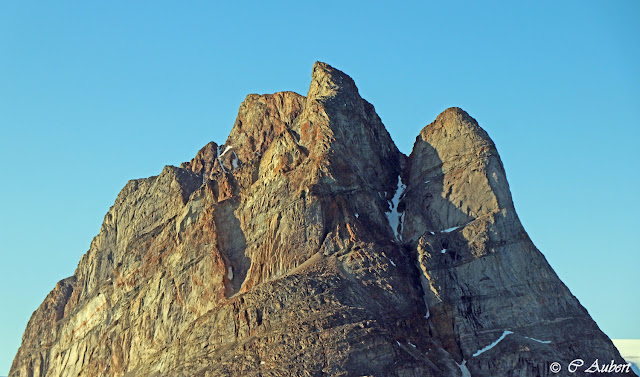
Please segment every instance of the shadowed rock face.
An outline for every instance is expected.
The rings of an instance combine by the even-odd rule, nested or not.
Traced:
[[[534,376],[547,374],[550,362],[557,361],[564,365],[579,357],[585,360],[621,360],[617,351],[557,276],[530,240],[516,215],[503,166],[494,144],[473,118],[459,108],[450,108],[440,114],[434,122],[423,129],[417,139],[403,175],[407,188],[401,204],[404,208],[403,240],[410,250],[415,250],[426,302],[430,310],[430,328],[433,335],[441,340],[444,348],[459,361],[464,360],[472,375],[489,375],[498,370],[510,375]],[[500,338],[505,331],[511,332],[493,348],[476,356],[476,352]]]
[[[209,143],[180,168],[166,166],[159,176],[131,181],[123,189],[73,276],[58,283],[29,321],[9,376],[428,376],[459,376],[468,371],[474,376],[547,376],[553,360],[565,364],[575,358],[623,361],[614,346],[565,287],[530,240],[516,216],[501,160],[486,132],[463,110],[451,107],[421,131],[409,158],[398,151],[371,104],[361,98],[352,78],[326,64],[315,63],[307,97],[290,92],[247,96],[225,144]]]

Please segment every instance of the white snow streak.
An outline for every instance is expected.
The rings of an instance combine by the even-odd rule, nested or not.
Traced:
[[[393,231],[397,241],[401,241],[402,217],[403,214],[398,213],[398,205],[406,187],[402,182],[400,176],[398,176],[398,181],[396,190],[393,198],[390,203],[391,211],[386,213],[389,224]]]
[[[552,342],[550,341],[544,341],[529,337],[525,337],[527,338],[534,341],[545,344],[548,344]]]
[[[222,148],[225,145],[220,145],[222,146],[219,146],[217,151],[218,153],[217,157],[216,157],[220,165],[223,172],[226,173],[228,172],[226,168],[225,168],[221,159],[226,153],[233,149],[233,146],[229,145],[221,152]],[[239,160],[239,159],[234,149],[233,151],[234,157],[231,161],[232,166],[231,170],[238,168]]]
[[[233,169],[239,168],[238,167],[238,163],[239,159],[235,151],[233,151],[234,157],[235,157],[232,161],[232,165]]]
[[[501,336],[495,341],[494,342],[473,354],[473,357],[476,357],[485,352],[491,349],[495,346],[501,341],[508,335],[514,333],[511,331],[505,330]]]
[[[440,233],[449,233],[456,230],[460,228],[463,228],[475,221],[476,219],[473,220],[468,222],[462,225],[456,226],[449,228],[440,231]]]
[[[227,152],[233,148],[230,144],[229,146],[227,146],[224,150],[219,156],[219,157],[223,157]]]
[[[218,146],[217,154],[216,158],[219,163],[220,166],[223,172],[226,173],[227,171],[224,166],[221,159],[220,160],[221,155],[220,151],[221,151],[222,146]]]
[[[461,364],[457,364],[459,367],[461,371],[462,377],[471,377],[471,376],[470,372],[466,366],[466,360],[462,360],[464,361]]]
[[[224,173],[227,173],[227,171],[224,166],[220,158],[221,157],[217,157],[218,163],[219,161],[220,166]]]

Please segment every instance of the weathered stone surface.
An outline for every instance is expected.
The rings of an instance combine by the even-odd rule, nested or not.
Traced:
[[[315,63],[307,97],[290,92],[247,96],[225,144],[209,143],[181,167],[165,167],[160,176],[130,181],[123,189],[73,276],[60,282],[31,317],[9,376],[373,376],[459,376],[467,366],[473,376],[517,375],[528,376],[549,375],[550,362],[593,357],[622,361],[619,354],[533,246],[516,216],[502,164],[491,140],[475,121],[460,109],[450,108],[422,131],[409,158],[399,152],[371,105],[360,97],[352,78],[326,64]],[[494,347],[474,357],[476,352],[498,339],[505,330],[513,331]]]
[[[556,361],[564,365],[577,358],[623,361],[609,339],[601,332],[585,310],[560,280],[528,237],[515,212],[504,169],[494,144],[473,118],[459,108],[450,108],[440,114],[434,122],[423,129],[417,139],[404,174],[407,188],[401,205],[406,208],[403,238],[412,250],[416,250],[426,301],[429,307],[431,332],[442,341],[444,348],[460,362],[464,360],[472,375],[490,375],[497,370],[510,375],[532,376],[549,374],[549,363]],[[476,356],[474,354],[500,337],[505,331],[512,332],[493,348]]]

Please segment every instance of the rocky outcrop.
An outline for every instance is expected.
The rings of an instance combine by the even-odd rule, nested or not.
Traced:
[[[404,208],[403,239],[411,250],[416,250],[426,304],[430,312],[430,331],[443,342],[444,348],[460,362],[465,362],[472,375],[491,375],[493,371],[501,370],[510,375],[532,376],[548,374],[551,361],[567,366],[573,359],[622,361],[612,344],[560,280],[528,237],[515,212],[504,169],[495,146],[489,137],[467,113],[458,108],[450,108],[440,114],[434,122],[423,129],[417,139],[404,174],[407,188],[401,204]],[[503,336],[502,340],[489,351],[477,353]]]
[[[315,63],[307,97],[290,92],[247,96],[225,144],[209,143],[180,168],[167,166],[159,176],[131,181],[123,189],[73,276],[60,282],[31,317],[9,376],[337,376],[360,375],[383,376],[526,376],[551,375],[549,363],[594,358],[622,363],[619,353],[559,279],[529,239],[515,213],[502,164],[493,143],[475,121],[459,108],[448,109],[421,132],[409,158],[398,151],[371,104],[362,99],[352,79],[328,64]]]

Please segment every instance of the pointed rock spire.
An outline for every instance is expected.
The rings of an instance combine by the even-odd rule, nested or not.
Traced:
[[[464,361],[473,375],[495,375],[496,360],[517,362],[525,375],[538,375],[536,367],[551,359],[567,362],[577,353],[586,359],[604,358],[608,360],[621,359],[614,348],[606,346],[608,340],[554,272],[544,257],[534,246],[516,215],[503,166],[494,144],[486,133],[473,118],[458,107],[446,110],[420,132],[408,161],[405,172],[407,189],[403,202],[405,208],[404,239],[416,253],[432,332],[459,363]],[[512,344],[532,343],[526,353]],[[531,343],[526,339],[544,340]],[[487,351],[495,346],[497,351]]]
[[[477,121],[460,108],[452,107],[442,112],[435,121],[423,128],[417,138],[412,152],[409,158],[405,175],[409,186],[406,203],[420,210],[420,217],[415,219],[416,210],[406,216],[406,239],[415,239],[426,231],[436,231],[462,225],[478,218],[503,209],[508,209],[515,215],[510,192],[503,166],[494,144],[486,132],[478,125]]]
[[[341,71],[323,62],[316,62],[313,67],[312,78],[307,97],[311,100],[323,101],[324,99],[334,98],[342,103],[348,101],[355,105],[360,99],[360,95],[353,79]]]
[[[350,187],[355,185],[368,186],[380,191],[393,191],[404,159],[391,138],[372,105],[360,97],[357,87],[351,77],[325,63],[316,62],[313,69],[312,79],[305,104],[305,109],[296,123],[294,129],[300,136],[300,144],[309,150],[311,158],[318,160],[325,177],[325,182],[338,181],[340,185]]]

